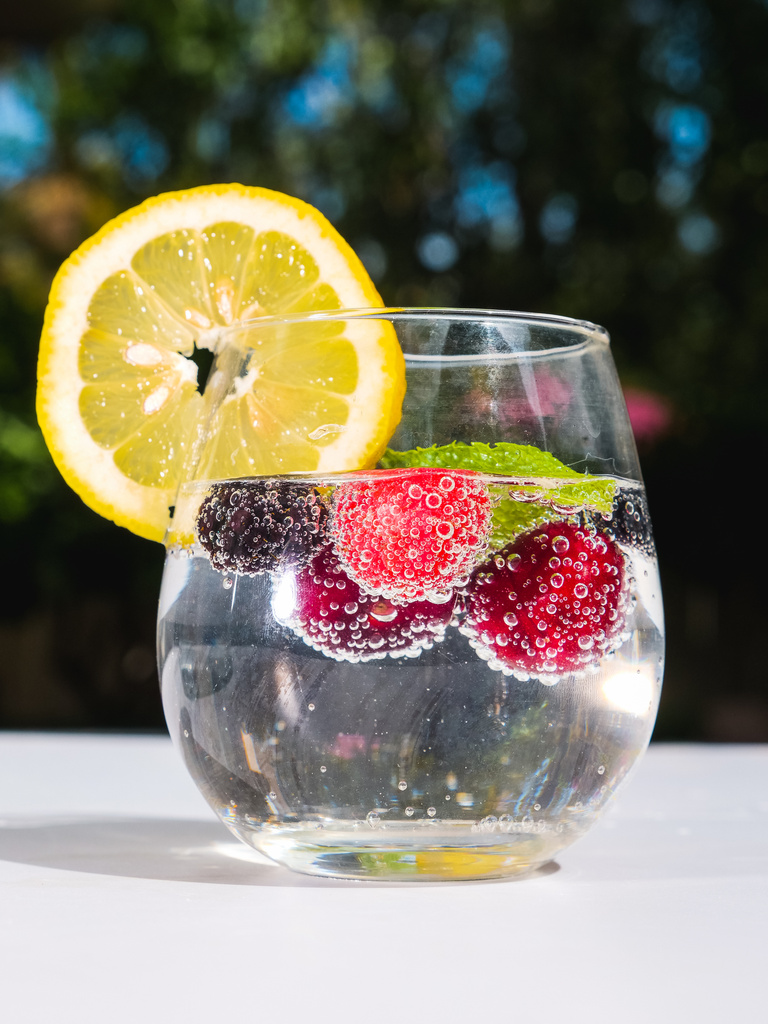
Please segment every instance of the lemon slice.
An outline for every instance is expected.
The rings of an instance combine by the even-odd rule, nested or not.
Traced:
[[[317,210],[298,200],[264,189],[222,184],[160,195],[110,221],[65,262],[53,282],[43,328],[38,369],[38,417],[45,439],[62,476],[91,508],[142,536],[162,541],[179,484],[194,460],[196,478],[230,479],[241,475],[344,472],[374,465],[398,422],[405,385],[403,358],[392,326],[381,320],[333,320],[291,325],[291,314],[382,306],[381,300],[357,256]],[[210,395],[200,393],[193,354],[202,348],[218,353],[216,366],[225,364],[231,349],[237,364],[212,413]],[[258,344],[248,351],[252,335],[237,325],[273,315],[280,320],[259,319]]]

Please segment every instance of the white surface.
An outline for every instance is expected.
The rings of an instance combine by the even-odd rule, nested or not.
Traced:
[[[0,734],[0,1019],[9,1024],[134,1024],[250,1021],[274,1024],[347,1022],[528,1022],[682,1024],[765,1019],[764,978],[768,941],[768,747],[653,746],[605,820],[560,858],[556,870],[522,881],[393,885],[315,880],[293,874],[250,856],[214,819],[165,738]]]

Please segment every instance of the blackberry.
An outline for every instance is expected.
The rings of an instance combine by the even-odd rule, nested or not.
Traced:
[[[248,575],[255,575],[283,568],[296,568],[308,563],[318,544],[325,539],[327,511],[319,495],[314,489],[292,484],[234,482],[214,485],[202,503],[196,521],[196,536],[216,569]]]
[[[649,558],[655,558],[655,549],[647,503],[644,493],[640,490],[631,492],[620,492],[615,503],[613,519],[609,526],[610,531],[617,542],[636,549]]]

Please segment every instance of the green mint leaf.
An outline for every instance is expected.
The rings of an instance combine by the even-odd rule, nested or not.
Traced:
[[[502,496],[505,492],[493,486],[490,490],[500,498],[492,510],[492,526],[489,543],[492,550],[503,548],[517,536],[562,515],[547,507],[540,504],[513,500]]]
[[[500,498],[493,512],[492,547],[502,547],[517,535],[544,523],[584,508],[607,514],[611,512],[616,489],[614,481],[577,472],[568,467],[550,453],[529,445],[506,443],[495,444],[453,442],[447,445],[397,452],[387,448],[380,462],[382,468],[412,468],[427,467],[471,470],[494,476],[508,476],[518,478],[508,489],[497,483],[491,488]],[[550,482],[563,479],[562,486]]]
[[[381,468],[402,468],[425,467],[467,469],[494,475],[525,477],[568,477],[580,480],[583,475],[567,467],[550,453],[529,445],[502,443],[497,444],[453,442],[447,445],[413,449],[409,451],[399,452],[387,449],[381,459]]]

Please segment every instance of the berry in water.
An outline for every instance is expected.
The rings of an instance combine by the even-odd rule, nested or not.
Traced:
[[[349,575],[365,590],[399,602],[406,601],[443,599],[455,587],[465,583],[477,561],[484,553],[491,526],[492,502],[486,486],[478,474],[467,471],[448,471],[444,469],[420,468],[342,485],[336,490],[331,532],[338,557]]]
[[[301,486],[270,483],[234,482],[214,485],[207,494],[199,510],[196,522],[196,533],[213,566],[222,571],[253,575],[281,568],[305,564],[325,537],[327,512],[318,494],[313,490]]]
[[[612,536],[627,547],[636,549],[645,557],[653,559],[655,555],[655,548],[646,498],[642,491],[619,493],[616,498],[610,527]]]
[[[534,675],[551,684],[561,674],[584,669],[620,643],[629,602],[627,572],[623,554],[615,543],[591,527],[568,521],[555,521],[525,533],[476,569],[465,594],[465,619],[461,628],[477,651],[493,668],[524,678]]]
[[[317,553],[308,566],[295,573],[288,572],[274,577],[272,605],[275,617],[289,627],[311,647],[338,661],[362,662],[381,659],[388,655],[394,657],[416,657],[442,638],[451,619],[456,601],[455,594],[442,604],[424,601],[396,605],[383,597],[367,594],[347,575],[329,544]]]

